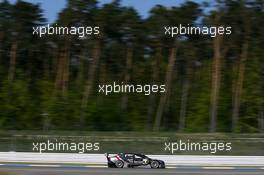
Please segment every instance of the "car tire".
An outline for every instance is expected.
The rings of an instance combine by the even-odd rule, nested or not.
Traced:
[[[120,160],[119,160],[115,162],[115,166],[118,168],[123,168],[124,164],[124,162]]]
[[[155,168],[155,169],[159,168],[160,164],[158,161],[155,160],[150,163],[151,168]]]
[[[160,164],[159,168],[164,169],[165,167],[165,165],[164,164]]]
[[[108,168],[115,168],[115,164],[112,164],[108,163]]]

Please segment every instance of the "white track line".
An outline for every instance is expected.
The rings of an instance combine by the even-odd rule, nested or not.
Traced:
[[[203,169],[235,169],[235,167],[200,167]]]
[[[72,167],[89,168],[107,168],[107,166],[105,165],[82,165],[84,166],[78,165],[67,165],[51,164],[21,164],[22,166],[25,165],[31,167]],[[186,167],[182,166],[167,166],[166,169],[173,169],[190,168],[207,169],[224,169],[228,170],[229,169],[234,169],[245,168],[243,167],[239,167],[217,166],[198,166],[193,167],[189,166]],[[257,169],[264,170],[264,167],[251,167]],[[10,164],[0,164],[0,166],[3,166],[8,165]]]
[[[175,169],[180,167],[166,167],[166,169]]]
[[[90,166],[85,166],[83,167],[92,168],[107,168],[107,166],[103,165],[92,165]]]
[[[31,164],[28,166],[35,167],[63,167],[60,165],[55,165],[41,164]]]

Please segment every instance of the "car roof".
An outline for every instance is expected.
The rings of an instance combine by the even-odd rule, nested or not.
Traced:
[[[147,156],[141,153],[135,153],[127,152],[125,153],[118,153],[121,154],[131,154],[136,155]]]

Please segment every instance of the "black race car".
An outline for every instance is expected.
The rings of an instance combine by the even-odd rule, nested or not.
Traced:
[[[140,166],[144,166],[154,168],[165,168],[165,162],[161,160],[153,159],[150,158],[142,154],[132,153],[121,153],[111,156],[107,153],[105,155],[107,159],[108,167],[111,168],[120,168],[127,167],[131,168]]]

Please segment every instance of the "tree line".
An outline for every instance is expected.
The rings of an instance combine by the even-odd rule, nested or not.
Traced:
[[[192,132],[264,132],[264,54],[263,50],[264,40],[264,2],[260,0],[220,0],[213,3],[197,3],[193,1],[188,1],[178,6],[168,7],[157,5],[151,9],[147,18],[142,18],[134,8],[122,6],[119,0],[115,0],[108,4],[98,5],[97,0],[67,0],[67,5],[59,14],[53,25],[64,26],[100,26],[100,37],[91,37],[83,39],[73,36],[46,36],[42,38],[32,35],[32,27],[47,25],[47,21],[44,17],[40,4],[35,4],[19,0],[12,4],[7,0],[1,0],[0,6],[0,128],[4,130],[78,130],[101,131],[157,131]],[[127,84],[166,84],[166,93],[145,95],[124,93],[105,96],[98,93],[98,84],[108,84],[115,81]],[[205,35],[182,35],[172,38],[164,35],[164,26],[178,26],[182,25],[207,26],[232,26],[232,34],[227,36],[217,35],[213,38]]]

